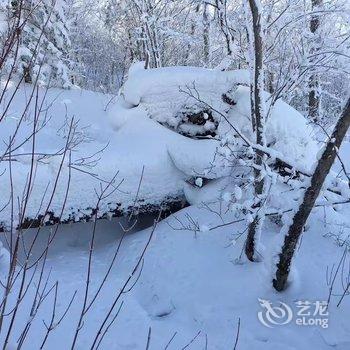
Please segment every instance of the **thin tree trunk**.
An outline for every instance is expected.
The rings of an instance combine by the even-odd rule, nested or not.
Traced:
[[[287,281],[290,270],[291,263],[297,244],[302,233],[307,220],[329,172],[342,142],[350,125],[350,98],[349,98],[341,116],[336,125],[333,132],[321,157],[318,162],[316,169],[312,176],[310,184],[305,192],[303,201],[298,210],[294,216],[292,223],[285,238],[283,246],[280,254],[275,277],[273,280],[273,286],[277,291],[281,291],[285,289],[287,285]]]
[[[261,21],[261,4],[256,0],[249,0],[250,9],[252,14],[253,20],[254,54],[254,75],[251,87],[251,103],[252,125],[256,135],[256,142],[258,145],[265,146],[265,116],[263,96],[264,79],[263,58],[263,33]],[[255,214],[253,220],[249,225],[245,249],[246,256],[251,261],[255,261],[255,256],[256,248],[260,234],[262,224],[264,219],[263,206],[263,201],[262,197],[264,192],[265,184],[265,180],[261,175],[261,171],[265,157],[264,153],[258,150],[255,154],[254,182],[256,201],[254,208]]]
[[[208,4],[206,3],[204,4],[203,15],[203,50],[204,62],[207,67],[209,63],[210,47],[210,35],[209,37],[210,31],[210,24],[208,12]]]
[[[317,121],[319,117],[320,102],[319,89],[319,80],[317,74],[313,72],[309,79],[309,89],[308,100],[309,116],[312,120]],[[317,43],[318,39],[315,38],[319,29],[320,25],[320,20],[319,15],[312,15],[310,22],[310,32],[312,33],[311,48],[310,53],[313,53],[318,50],[319,43]],[[312,10],[314,10],[321,6],[324,0],[311,0]],[[312,62],[309,63],[312,64]]]
[[[32,77],[30,68],[26,66],[23,66],[23,74],[25,83],[30,83],[31,85],[32,81]]]
[[[133,41],[131,35],[131,30],[129,29],[127,30],[128,40],[128,45],[130,57],[130,62],[134,63],[135,57],[133,46]]]
[[[234,39],[231,34],[229,29],[228,26],[226,15],[226,2],[223,2],[223,0],[216,0],[215,5],[216,3],[216,9],[220,27],[225,37],[227,53],[228,57],[233,55],[233,43]]]
[[[191,43],[192,42],[188,41],[184,58],[184,63],[187,64],[190,57],[191,49]],[[191,24],[190,37],[193,39],[196,31],[196,22],[194,18],[191,18]],[[198,4],[195,8],[195,17],[196,17],[200,9],[200,4]]]
[[[267,78],[267,89],[270,94],[273,94],[274,92],[274,73],[270,71],[269,73],[268,71]]]

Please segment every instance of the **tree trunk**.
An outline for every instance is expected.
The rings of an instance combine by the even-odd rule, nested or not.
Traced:
[[[303,201],[298,210],[294,216],[292,223],[288,230],[279,258],[277,265],[276,275],[273,281],[273,286],[277,291],[281,291],[285,289],[287,285],[287,281],[290,270],[291,262],[298,242],[311,211],[320,192],[326,177],[330,170],[342,142],[350,125],[350,98],[349,98],[341,116],[336,125],[332,134],[312,176],[310,184],[305,192]]]
[[[210,47],[210,35],[209,37],[210,31],[210,24],[208,12],[208,4],[206,3],[204,4],[203,15],[203,50],[204,62],[207,67],[209,63]]]
[[[317,74],[314,71],[309,78],[309,89],[308,100],[309,116],[312,120],[317,121],[319,117],[320,102],[319,89],[319,83]],[[310,25],[310,32],[312,33],[311,48],[310,53],[312,54],[319,49],[319,42],[318,44],[319,39],[315,38],[316,35],[320,26],[320,19],[318,14],[311,16]],[[316,10],[320,6],[321,6],[324,0],[311,0],[311,4],[312,10]],[[310,63],[312,66],[312,59]]]
[[[197,4],[195,8],[195,18],[191,18],[191,24],[190,37],[193,38],[194,38],[196,31],[196,23],[195,19],[200,9],[200,4]],[[191,48],[191,41],[188,41],[184,57],[184,64],[188,64],[189,58],[190,60]]]
[[[225,37],[227,53],[228,57],[233,55],[233,44],[234,38],[233,38],[227,23],[226,12],[227,11],[226,6],[226,1],[224,4],[223,0],[216,0],[215,3],[216,7],[216,11],[218,18],[220,27]]]
[[[23,66],[23,74],[25,83],[30,83],[31,85],[32,81],[32,78],[30,68],[26,66]]]
[[[264,80],[263,57],[263,32],[261,22],[261,18],[262,14],[260,13],[261,5],[257,0],[249,0],[250,9],[252,14],[253,22],[254,52],[254,75],[251,84],[251,111],[253,128],[256,134],[256,142],[258,145],[265,146],[265,116],[263,96]],[[261,169],[263,166],[265,156],[263,152],[257,150],[255,154],[254,182],[256,201],[254,208],[255,213],[253,221],[249,225],[245,249],[246,256],[251,261],[255,261],[255,256],[257,241],[260,235],[261,228],[264,218],[264,214],[262,209],[263,203],[262,197],[264,192],[265,184],[265,179],[261,177]]]

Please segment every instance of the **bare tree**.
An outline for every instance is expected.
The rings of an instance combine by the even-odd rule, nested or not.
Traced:
[[[249,35],[249,40],[254,42],[250,50],[254,52],[254,57],[251,58],[251,68],[253,72],[251,80],[251,115],[253,131],[255,131],[257,144],[264,147],[266,143],[265,136],[265,116],[263,90],[264,84],[263,49],[262,7],[259,0],[249,0],[249,5],[252,16],[252,21],[253,33]],[[254,261],[256,248],[264,218],[263,208],[263,197],[265,189],[265,180],[262,171],[264,164],[265,155],[261,150],[256,150],[254,161],[254,180],[255,202],[253,206],[254,214],[253,220],[249,225],[247,238],[245,248],[245,252],[247,257],[250,261]]]
[[[309,91],[308,96],[309,116],[311,119],[317,121],[319,114],[320,103],[319,84],[317,74],[312,73],[309,78]],[[314,54],[317,49],[319,38],[317,38],[320,25],[320,16],[316,14],[311,16],[310,25],[310,31],[312,35],[312,41],[311,54]],[[312,10],[317,10],[322,4],[324,0],[311,0]]]
[[[206,66],[207,66],[209,62],[210,48],[210,22],[208,10],[208,4],[204,2],[203,7],[203,50],[204,62]]]
[[[324,182],[335,160],[338,151],[350,125],[350,98],[349,98],[339,119],[330,137],[314,172],[311,178],[309,187],[306,189],[303,200],[294,216],[291,224],[285,237],[283,246],[279,256],[275,278],[273,280],[273,286],[278,291],[283,291],[287,285],[287,281],[293,256],[298,242],[311,211],[322,188]]]

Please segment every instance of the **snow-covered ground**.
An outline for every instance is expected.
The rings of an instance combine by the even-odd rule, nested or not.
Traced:
[[[269,300],[277,306],[281,300],[297,312],[296,301],[327,301],[329,293],[326,272],[339,262],[344,250],[336,245],[333,239],[323,237],[327,232],[338,233],[342,230],[338,225],[324,225],[324,210],[315,210],[301,244],[295,263],[294,282],[285,293],[277,293],[272,289],[269,271],[269,252],[280,230],[276,225],[267,221],[262,239],[266,249],[265,260],[259,263],[237,262],[241,252],[244,239],[240,239],[233,245],[234,239],[245,229],[241,223],[214,230],[194,233],[190,230],[173,230],[180,225],[174,216],[187,226],[189,215],[202,226],[211,227],[221,223],[217,215],[205,209],[192,206],[168,218],[157,226],[145,257],[141,276],[133,289],[121,298],[124,302],[118,317],[110,328],[101,344],[101,349],[145,349],[149,328],[151,327],[150,349],[163,349],[176,332],[176,334],[168,349],[182,349],[199,333],[188,349],[211,349],[226,350],[234,347],[239,318],[240,329],[237,349],[291,349],[295,350],[318,349],[331,349],[346,350],[350,347],[349,297],[345,297],[340,307],[335,307],[340,297],[332,297],[327,316],[329,327],[295,325],[295,317],[289,324],[266,327],[258,320],[258,313],[265,310],[260,304],[259,299]],[[78,293],[67,316],[49,338],[45,349],[66,349],[70,348],[82,303],[88,260],[88,248],[92,230],[92,224],[61,225],[56,242],[51,249],[44,272],[45,276],[51,272],[50,282],[59,281],[57,316],[61,315],[76,289]],[[95,304],[86,315],[76,349],[89,349],[98,328],[123,283],[128,277],[151,233],[151,228],[127,234],[111,274]],[[98,221],[96,245],[93,260],[92,288],[90,299],[107,270],[121,235],[117,220],[110,221]],[[52,308],[52,296],[45,301],[40,313],[36,317],[23,349],[38,349],[43,339],[45,328],[43,321],[49,324]],[[28,319],[22,308],[23,318],[16,325],[16,334],[12,335],[14,342]],[[338,294],[343,291],[337,278],[333,292]],[[26,296],[29,301],[34,291],[34,286]],[[112,313],[111,320],[120,306],[120,301]],[[332,218],[332,212],[326,212],[327,220]],[[350,227],[348,219],[343,225]],[[43,230],[41,240],[45,241]]]
[[[82,214],[97,202],[94,190],[102,180],[108,181],[119,170],[118,179],[124,179],[119,189],[99,207],[101,213],[114,209],[117,205],[123,208],[131,207],[137,198],[151,204],[161,203],[165,198],[185,196],[191,205],[161,221],[152,230],[153,217],[143,215],[136,226],[123,238],[117,257],[98,296],[83,317],[75,349],[90,349],[99,328],[111,310],[101,334],[107,329],[99,349],[117,349],[151,349],[235,349],[280,350],[332,349],[345,350],[350,348],[349,295],[337,307],[349,275],[350,256],[343,254],[350,234],[350,206],[320,206],[314,209],[296,256],[289,287],[284,293],[276,293],[272,287],[272,259],[281,237],[280,226],[270,219],[266,220],[261,239],[261,261],[256,263],[247,262],[242,253],[247,223],[242,218],[242,212],[229,204],[240,203],[249,198],[250,192],[238,188],[246,165],[237,162],[237,167],[227,168],[229,153],[222,160],[217,154],[225,153],[225,145],[214,138],[203,140],[192,139],[177,133],[177,109],[188,103],[188,96],[180,95],[179,82],[185,88],[198,78],[197,88],[205,86],[205,101],[220,101],[215,107],[221,112],[227,112],[230,121],[251,140],[249,113],[249,90],[241,86],[231,94],[236,103],[228,109],[220,99],[222,92],[206,88],[214,81],[224,89],[244,79],[243,72],[228,74],[184,68],[144,71],[135,66],[131,71],[121,96],[117,98],[80,90],[65,91],[50,89],[47,96],[48,115],[53,116],[36,138],[36,153],[55,153],[64,145],[67,128],[65,117],[75,116],[79,121],[78,134],[82,141],[72,152],[73,174],[64,219],[79,209]],[[57,300],[52,323],[54,327],[43,349],[70,349],[82,310],[89,262],[89,249],[95,223],[77,223],[59,226],[43,269],[43,282],[48,278],[47,291],[57,282]],[[313,138],[313,131],[301,115],[283,102],[279,102],[271,114],[267,126],[267,137],[270,148],[300,168],[311,169],[316,158],[317,143]],[[35,350],[40,348],[53,313],[54,291],[48,294],[34,318],[29,317],[40,274],[38,269],[20,305],[9,342],[8,349],[16,349],[22,332],[30,325],[22,349]],[[124,227],[131,225],[127,218],[97,221],[87,304],[91,302],[110,265],[123,234],[120,224]],[[53,183],[62,157],[58,155],[35,161],[36,170],[27,215],[35,215],[40,206],[44,189]],[[19,148],[10,155],[19,159],[13,163],[12,171],[16,195],[20,196],[26,183],[30,160],[30,141],[23,149]],[[285,183],[275,183],[268,203],[272,212],[290,208],[300,197],[301,189],[293,191]],[[13,131],[30,90],[30,85],[22,87],[0,129],[1,140],[7,140]],[[7,163],[3,162],[0,174],[1,207],[5,207],[0,216],[2,223],[10,220],[10,210],[6,205],[10,191]],[[58,212],[63,204],[69,164],[65,163],[52,210]],[[34,261],[43,251],[53,227],[42,228],[30,259]],[[217,113],[217,135],[231,146],[235,146],[227,120],[221,119]],[[16,141],[16,146],[31,133],[33,109],[32,104]],[[150,242],[142,261],[117,303],[111,308],[116,297],[134,269],[150,237]],[[103,153],[98,153],[92,169],[78,161],[104,148]],[[22,249],[26,249],[37,231],[33,229],[24,231]],[[345,164],[350,164],[350,145],[348,141],[342,146],[341,155]],[[3,344],[11,317],[6,317],[0,337],[0,344]],[[5,265],[8,255],[0,248],[0,267]],[[328,300],[332,284],[329,309],[318,308],[321,302]],[[341,256],[346,256],[345,262],[335,275]],[[184,181],[196,176],[196,187]],[[304,314],[304,325],[298,325],[301,310]],[[10,295],[9,305],[14,305],[16,292]],[[202,177],[213,179],[202,188]],[[58,322],[72,299],[72,303],[62,321]],[[335,174],[341,169],[338,161],[333,170]],[[12,289],[17,292],[20,288],[18,280]],[[7,234],[0,234],[5,247]],[[173,98],[159,99],[160,93]],[[310,303],[302,311],[300,303]],[[325,325],[309,325],[318,320]],[[0,269],[0,279],[7,270]],[[19,259],[24,259],[22,250]]]

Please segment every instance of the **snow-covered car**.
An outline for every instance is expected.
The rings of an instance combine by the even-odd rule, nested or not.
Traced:
[[[0,202],[2,226],[9,226],[12,217],[15,222],[29,223],[38,218],[46,223],[51,223],[58,219],[62,221],[77,221],[91,218],[97,199],[96,193],[115,176],[110,195],[99,202],[98,217],[126,213],[136,206],[140,210],[148,210],[183,200],[188,180],[193,178],[217,179],[230,175],[232,168],[232,156],[227,153],[227,143],[235,139],[237,130],[254,143],[250,115],[249,76],[247,71],[223,71],[192,67],[170,67],[144,70],[139,63],[131,67],[126,81],[117,97],[81,90],[39,89],[37,109],[33,98],[27,110],[24,120],[9,153],[7,140],[15,131],[31,91],[31,85],[22,85],[7,113],[0,131],[2,152],[12,161],[1,162],[2,179],[0,183],[1,197]],[[305,118],[294,109],[282,101],[278,101],[270,111],[266,126],[268,146],[298,168],[307,169],[313,164],[317,148]],[[33,159],[34,169],[29,201],[24,213],[26,220],[19,218],[17,210],[8,205],[11,192],[11,183],[15,184],[13,189],[15,197],[23,198]],[[72,115],[74,119],[72,124],[74,137],[70,142],[71,152],[64,153]],[[35,140],[23,143],[35,131]],[[41,213],[49,213],[44,219],[40,218]],[[7,92],[9,96],[14,87],[10,87]],[[269,94],[265,95],[269,108]],[[49,196],[54,189],[55,197]],[[35,151],[32,159],[33,143]]]

